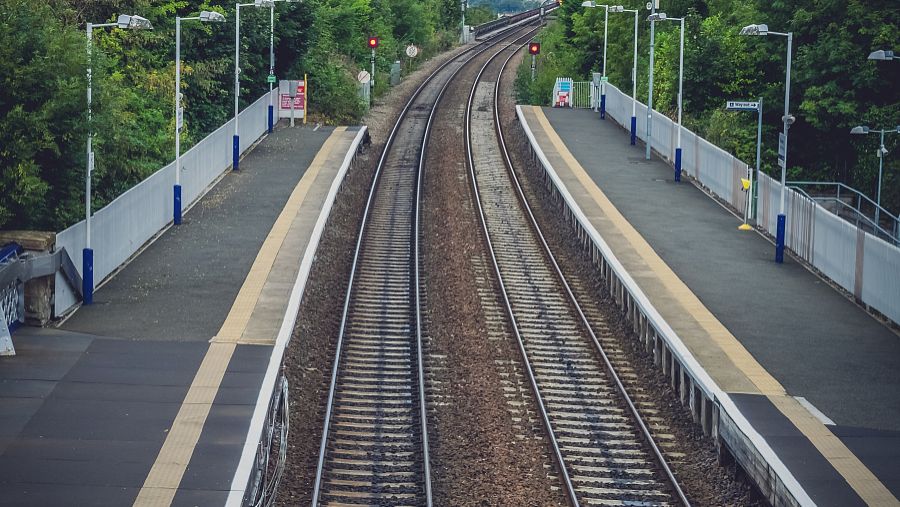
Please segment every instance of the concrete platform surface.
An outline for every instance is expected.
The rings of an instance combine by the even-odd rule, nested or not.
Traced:
[[[782,265],[774,263],[774,246],[758,233],[737,230],[740,220],[691,183],[674,183],[672,167],[656,158],[645,162],[643,145],[630,146],[627,130],[589,110],[521,107],[521,116],[575,201],[654,305],[710,375],[764,438],[818,505],[849,505],[886,502],[896,504],[900,487],[900,337],[791,258]]]
[[[21,328],[15,335],[18,356],[0,359],[0,505],[221,505],[227,499],[248,438],[251,417],[265,394],[261,392],[292,291],[307,250],[317,247],[316,223],[330,202],[326,199],[349,153],[359,142],[360,128],[281,128],[262,140],[242,161],[240,172],[230,172],[187,213],[181,226],[170,228],[97,291],[93,306],[80,308],[60,329]]]

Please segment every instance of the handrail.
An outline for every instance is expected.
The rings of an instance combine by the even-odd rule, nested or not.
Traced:
[[[814,202],[827,201],[836,203],[845,209],[852,210],[857,216],[857,225],[861,219],[876,235],[882,235],[889,239],[892,243],[900,245],[900,217],[894,215],[860,191],[841,182],[799,181],[787,181],[786,185]],[[862,210],[863,200],[882,215],[887,217],[895,224],[890,229],[886,229],[878,222]],[[800,186],[813,187],[832,187],[836,188],[835,196],[828,195],[814,196]],[[855,198],[856,206],[850,205],[841,198],[841,189],[845,189]],[[833,213],[841,218],[847,220],[838,213]]]

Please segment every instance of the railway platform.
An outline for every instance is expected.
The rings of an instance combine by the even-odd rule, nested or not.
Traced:
[[[629,279],[616,287],[634,287],[633,316],[644,311],[641,322],[652,321],[677,341],[660,357],[673,379],[689,372],[697,381],[690,386],[690,407],[695,407],[694,385],[708,383],[717,408],[718,438],[740,439],[742,443],[730,451],[775,504],[862,505],[899,505],[900,491],[900,337],[792,257],[780,265],[773,261],[774,245],[760,233],[737,230],[741,220],[690,182],[674,183],[671,166],[657,158],[646,162],[642,145],[630,146],[628,131],[590,111],[518,106],[518,116],[532,146],[564,202],[606,259],[609,269],[623,269]],[[739,431],[726,430],[724,421],[738,422]],[[676,368],[673,356],[686,361]],[[687,389],[681,380],[682,398]]]
[[[18,356],[0,359],[0,505],[221,505],[242,500],[271,394],[318,242],[338,189],[365,134],[365,127],[341,128],[278,128],[245,156],[240,171],[228,173],[185,215],[183,224],[169,228],[96,291],[93,305],[82,307],[58,328],[22,328],[15,335]]]

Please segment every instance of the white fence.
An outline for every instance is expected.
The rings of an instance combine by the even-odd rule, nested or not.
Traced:
[[[92,216],[92,247],[94,251],[94,280],[98,284],[112,273],[148,241],[173,220],[173,188],[175,180],[173,161],[124,193]],[[233,118],[182,155],[182,168],[181,179],[183,208],[187,209],[232,163]],[[244,153],[267,130],[269,94],[265,95],[239,113],[240,152]],[[57,234],[56,245],[65,248],[80,273],[82,268],[81,253],[85,245],[85,222],[83,220]],[[54,314],[61,315],[79,301],[62,275],[56,274]],[[273,100],[277,100],[278,89],[274,89]]]
[[[808,198],[789,188],[786,193],[786,246],[804,260],[870,307],[886,316],[896,323],[900,323],[900,249],[862,230],[836,216]],[[686,129],[682,133],[682,170],[711,192],[738,210],[745,209],[748,193],[742,192],[740,178],[747,175],[748,165]],[[759,184],[758,224],[774,237],[781,189],[780,182],[762,174]],[[652,148],[668,161],[674,163],[677,125],[666,116],[654,111],[652,125]],[[614,86],[607,84],[606,110],[609,115],[623,126],[630,126],[632,99]],[[647,107],[639,102],[637,106],[637,137],[646,141]]]

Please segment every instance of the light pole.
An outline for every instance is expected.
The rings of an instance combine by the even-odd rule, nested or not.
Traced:
[[[274,110],[273,95],[272,93],[274,84],[276,81],[274,65],[275,67],[274,44],[274,2],[282,2],[292,3],[300,1],[298,0],[271,0],[272,2],[270,9],[270,61],[269,74],[267,78],[269,85],[268,127],[268,132],[272,134],[274,125]]]
[[[777,218],[776,237],[776,248],[775,259],[776,263],[782,263],[784,255],[786,219],[785,210],[786,175],[788,139],[788,133],[790,126],[794,121],[794,117],[789,114],[790,83],[792,52],[792,42],[793,36],[792,32],[783,33],[769,31],[767,24],[754,24],[743,27],[740,32],[741,35],[763,36],[772,35],[783,36],[787,38],[786,77],[783,123],[783,132],[780,137],[778,162],[781,167],[781,188],[779,214]]]
[[[647,110],[646,133],[646,144],[645,159],[650,161],[652,149],[652,122],[653,100],[654,68],[655,36],[655,19],[650,19],[651,26],[650,31],[649,75],[648,78],[648,95]],[[657,4],[658,0],[650,0],[651,10],[651,17],[656,14]]]
[[[684,64],[683,60],[684,52],[684,26],[685,18],[667,18],[666,13],[662,12],[651,14],[648,19],[652,22],[668,20],[680,22],[679,69],[679,80],[677,100],[677,141],[675,153],[675,161],[674,178],[675,182],[681,182],[682,152],[681,144],[682,130],[683,94],[683,74]]]
[[[604,36],[602,64],[602,77],[600,87],[601,91],[600,102],[600,114],[601,119],[605,119],[606,113],[605,105],[606,101],[605,87],[606,75],[607,48],[608,32],[608,23],[609,5],[599,5],[592,0],[582,2],[582,7],[594,8],[599,7],[604,7]]]
[[[92,148],[92,113],[91,109],[92,101],[92,40],[94,28],[148,29],[152,29],[151,23],[145,18],[134,15],[120,15],[115,23],[107,23],[99,24],[87,23],[86,27],[87,51],[87,68],[86,72],[87,82],[87,114],[88,126],[86,171],[85,176],[85,246],[83,250],[82,269],[83,284],[82,282],[83,303],[88,305],[92,304],[94,286],[93,279],[93,251],[91,247],[91,181],[94,164],[94,154]]]
[[[876,226],[880,226],[880,203],[882,183],[883,163],[884,158],[888,152],[884,145],[884,136],[886,132],[900,132],[900,126],[893,129],[887,129],[873,130],[866,126],[858,126],[851,129],[851,134],[858,135],[863,135],[871,133],[880,133],[880,144],[877,154],[879,161],[878,183],[877,188],[875,218]]]
[[[234,112],[233,157],[233,170],[239,170],[240,147],[239,132],[239,106],[240,84],[239,79],[240,69],[239,65],[240,45],[240,7],[253,6],[259,8],[270,8],[274,7],[274,0],[256,0],[252,3],[236,3],[235,16],[235,59],[234,82],[235,89],[234,108]]]
[[[198,17],[176,17],[176,44],[175,67],[175,176],[173,208],[173,221],[175,225],[180,225],[182,221],[182,206],[180,176],[180,133],[183,126],[184,111],[181,106],[181,85],[180,81],[181,63],[180,49],[181,37],[181,25],[182,21],[198,20],[202,22],[225,22],[225,17],[218,12],[202,11]]]
[[[619,13],[629,12],[634,14],[634,33],[633,52],[632,85],[632,105],[631,128],[631,132],[630,145],[636,145],[636,106],[637,102],[636,97],[637,60],[638,44],[638,9],[626,9],[621,5],[610,7],[610,12]]]

